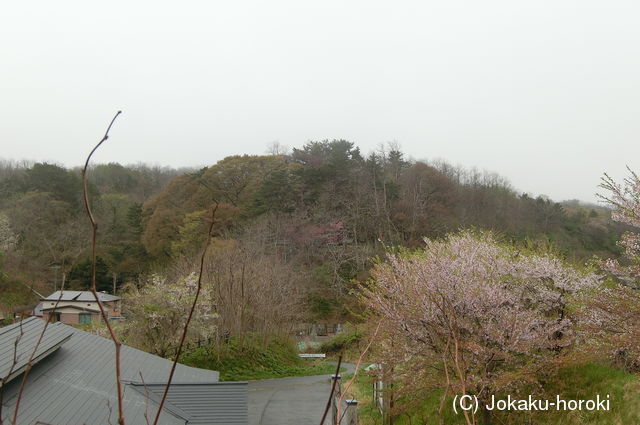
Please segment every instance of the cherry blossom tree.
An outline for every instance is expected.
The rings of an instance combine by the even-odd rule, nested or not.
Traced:
[[[17,241],[17,237],[13,231],[10,225],[8,217],[3,213],[0,212],[0,255],[4,252],[8,251],[16,245]]]
[[[148,352],[165,357],[170,356],[179,344],[181,332],[184,328],[187,314],[194,301],[197,285],[197,275],[193,273],[185,278],[170,281],[158,275],[154,276],[140,288],[130,287],[124,299],[124,313],[128,320],[124,324],[124,338],[127,343]],[[210,338],[215,334],[217,316],[213,310],[213,303],[207,291],[203,291],[198,298],[194,315],[189,326],[187,338],[187,343],[192,343]]]
[[[638,290],[640,279],[640,233],[629,231],[624,234],[618,243],[623,249],[623,262],[610,258],[601,263],[603,269],[617,277],[618,284],[604,285],[597,293],[585,298],[584,303],[588,307],[582,310],[584,327],[593,337],[590,346],[591,352],[605,352],[611,354],[616,363],[628,370],[640,371],[640,294]],[[629,176],[620,184],[605,174],[600,187],[606,190],[608,194],[599,196],[612,207],[612,219],[636,228],[640,228],[640,177],[629,169]],[[593,345],[597,345],[597,350],[593,350]]]
[[[363,301],[376,316],[384,318],[379,349],[381,358],[392,381],[398,384],[395,388],[396,396],[445,387],[442,402],[450,395],[473,394],[481,400],[499,387],[504,389],[527,380],[527,371],[541,366],[541,360],[560,351],[573,341],[573,318],[569,315],[567,306],[572,296],[583,289],[596,286],[600,280],[599,275],[570,268],[555,257],[525,253],[498,243],[492,235],[463,232],[438,241],[427,240],[424,250],[389,255],[387,261],[374,267],[372,285],[363,289]],[[467,423],[475,423],[475,416],[465,412]]]
[[[636,173],[629,169],[630,175],[620,184],[615,181],[609,176],[605,174],[602,180],[600,187],[608,191],[608,195],[600,195],[601,199],[607,202],[613,208],[612,217],[614,220],[640,229],[640,178]],[[633,281],[640,279],[640,233],[636,232],[627,232],[622,237],[618,244],[624,249],[624,254],[630,264],[623,266],[616,260],[607,260],[605,267],[616,275]]]

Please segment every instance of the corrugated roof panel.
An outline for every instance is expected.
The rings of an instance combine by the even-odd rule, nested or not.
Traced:
[[[81,292],[82,291],[72,291],[67,290],[63,291],[56,291],[52,294],[45,298],[46,301],[71,301],[75,299]]]
[[[221,424],[248,424],[248,384],[244,382],[217,382],[205,384],[186,384],[182,383],[172,384],[167,395],[166,403],[170,404],[169,409],[175,407],[178,413],[182,411],[188,415],[188,424],[198,425]],[[165,388],[165,384],[151,384],[147,383],[146,388],[149,392],[153,392],[159,401],[162,396]],[[145,386],[139,384],[135,386],[138,391],[145,391]]]
[[[92,292],[88,291],[84,291],[75,299],[78,301],[95,301],[95,298]],[[99,299],[103,302],[107,302],[121,299],[119,298],[121,297],[105,293],[98,292]]]
[[[68,301],[91,302],[95,302],[95,297],[91,291],[72,291],[66,290],[62,292],[62,297],[61,295],[61,291],[56,291],[44,299],[46,301]],[[120,297],[102,292],[97,292],[99,299],[103,302],[107,302],[121,299]]]
[[[0,377],[7,382],[11,380],[21,373],[27,365],[29,358],[33,355],[32,364],[41,360],[49,355],[67,341],[73,333],[70,329],[57,323],[51,323],[45,328],[45,322],[36,318],[30,318],[21,322],[0,329]]]
[[[112,341],[59,323],[49,325],[46,335],[50,332],[53,342],[53,331],[72,336],[58,350],[32,369],[21,403],[18,425],[31,424],[41,421],[52,425],[117,424],[117,407],[114,368],[114,347]],[[190,393],[183,390],[169,391],[177,404],[170,403],[174,410],[164,409],[159,423],[163,425],[184,425],[187,419],[180,416],[180,412],[191,418],[208,418],[207,401],[221,415],[235,415],[232,422],[223,421],[216,423],[246,424],[248,420],[236,422],[239,410],[247,410],[246,394],[236,393],[229,398],[229,394],[202,389],[218,386],[218,372],[178,365],[174,379],[177,384],[196,385],[200,390]],[[121,362],[124,396],[124,412],[127,425],[146,425],[145,412],[150,416],[151,421],[159,407],[153,396],[149,398],[128,383],[140,381],[140,373],[146,382],[163,382],[167,379],[172,363],[168,360],[122,345]],[[22,322],[24,342],[31,341],[38,336],[45,322],[40,319],[32,317]],[[16,379],[7,385],[3,412],[6,416],[12,413],[20,379]],[[7,352],[16,325],[0,328],[0,350]],[[191,395],[191,400],[187,404],[179,398]],[[4,360],[6,356],[0,351],[0,359]],[[212,423],[208,422],[189,422],[194,423]],[[231,383],[222,383],[225,387]]]

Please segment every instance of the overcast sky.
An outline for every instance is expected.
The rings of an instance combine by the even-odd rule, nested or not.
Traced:
[[[147,163],[175,166],[209,165],[231,154],[263,154],[272,141],[298,147],[310,140],[342,138],[355,142],[365,154],[386,141],[396,141],[414,159],[443,159],[451,163],[494,171],[508,178],[520,190],[561,200],[575,198],[592,202],[603,171],[622,179],[626,165],[640,171],[640,6],[637,1],[541,0],[530,1],[452,0],[426,1],[206,1],[5,1],[0,10],[0,158],[46,160],[70,166],[79,165],[117,110],[124,110],[103,149],[95,157],[96,162]]]

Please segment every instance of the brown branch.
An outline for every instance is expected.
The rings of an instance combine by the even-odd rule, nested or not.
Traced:
[[[0,388],[0,425],[4,424],[3,423],[2,412],[3,407],[4,393],[7,381],[12,374],[14,369],[17,364],[18,358],[17,353],[18,345],[24,334],[22,326],[22,319],[19,323],[19,334],[14,342],[13,356],[12,363],[6,376],[0,379],[0,385],[2,385]]]
[[[145,382],[141,370],[139,373],[141,380],[142,383],[144,387],[145,393],[145,410],[144,417],[147,425],[150,425],[148,414],[148,410],[149,402],[148,404],[149,398],[149,393],[148,388]]]
[[[121,377],[121,358],[120,353],[121,347],[121,343],[115,334],[102,304],[98,296],[96,285],[96,245],[98,225],[94,217],[90,206],[87,183],[87,172],[90,160],[95,151],[109,138],[108,134],[117,117],[122,113],[118,110],[110,123],[103,137],[91,151],[87,157],[82,173],[83,189],[83,203],[92,228],[92,243],[91,254],[92,262],[91,291],[99,307],[100,314],[108,330],[115,347],[115,363],[116,381],[118,404],[118,425],[125,425],[125,421],[123,409],[123,397]]]
[[[331,406],[334,393],[339,374],[342,360],[342,354],[340,354],[337,364],[336,373],[335,373],[330,393],[320,424],[321,425],[325,424],[326,417]]]
[[[62,297],[64,288],[65,287],[61,286],[60,294],[52,310],[44,324],[43,328],[33,349],[30,356],[23,373],[23,377],[20,386],[16,400],[16,404],[11,422],[12,425],[16,425],[20,404],[22,397],[26,384],[27,379],[33,364],[33,360],[38,349],[40,345],[50,321],[51,314],[55,314]],[[16,346],[17,349],[17,343]]]
[[[163,395],[154,420],[153,425],[157,425],[164,404],[172,381],[177,364],[184,346],[189,325],[197,305],[198,299],[202,286],[202,279],[206,255],[211,241],[213,229],[215,222],[215,215],[219,205],[217,200],[212,208],[211,221],[208,231],[207,239],[201,255],[200,262],[196,293],[184,327],[180,342],[177,349],[174,361],[172,365],[168,380],[164,390]]]
[[[346,395],[353,383],[357,377],[360,365],[363,360],[365,355],[368,351],[378,334],[379,330],[384,319],[381,319],[378,323],[376,329],[369,342],[365,348],[361,353],[356,363],[354,373],[352,377],[347,384],[339,399],[337,407],[337,417],[340,418],[340,412],[341,404],[345,395]]]

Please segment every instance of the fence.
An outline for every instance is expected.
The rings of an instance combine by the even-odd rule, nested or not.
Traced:
[[[331,401],[331,425],[358,425],[357,408],[358,401],[354,399],[343,399],[340,405],[340,410],[338,407],[343,394],[342,392],[341,379],[340,375],[335,375],[331,378],[337,381],[335,387],[336,389]],[[324,425],[330,425],[325,423]]]

